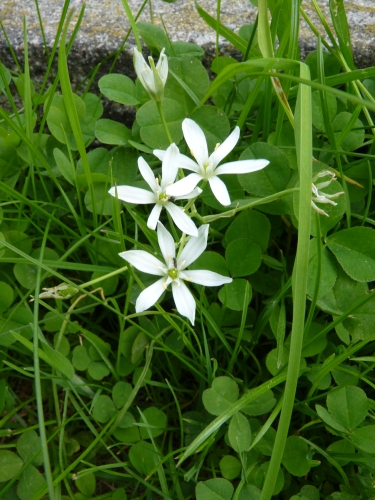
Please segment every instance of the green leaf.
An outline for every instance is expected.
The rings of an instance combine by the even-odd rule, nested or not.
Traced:
[[[93,379],[99,381],[106,377],[110,374],[110,371],[106,363],[99,361],[94,361],[89,364],[87,372]]]
[[[272,410],[276,403],[276,399],[274,398],[273,391],[269,390],[256,399],[249,405],[242,408],[242,412],[248,415],[253,416],[258,416],[267,413]]]
[[[231,419],[229,425],[228,432],[228,436],[229,442],[232,447],[237,453],[241,453],[249,450],[251,442],[251,430],[249,422],[247,418],[240,412],[237,412]]]
[[[143,354],[146,348],[150,341],[149,337],[143,332],[140,332],[137,336],[133,343],[132,348],[131,360],[132,364],[137,364],[143,356]]]
[[[29,289],[35,287],[37,270],[36,266],[31,265],[29,264],[25,264],[17,263],[13,269],[14,274],[17,280],[24,288]]]
[[[69,160],[65,155],[58,147],[53,150],[53,155],[55,159],[58,168],[60,172],[63,176],[70,184],[75,185],[75,178],[73,166]]]
[[[239,396],[239,391],[237,383],[232,379],[225,376],[214,378],[212,384],[212,388],[204,390],[202,397],[202,400],[205,407],[208,412],[214,415],[219,415],[231,407],[232,404],[236,402]]]
[[[106,395],[100,395],[96,401],[92,413],[95,420],[101,423],[106,423],[112,418],[116,411],[116,409],[110,397]]]
[[[328,446],[327,451],[329,453],[346,455],[347,456],[355,453],[355,449],[353,445],[348,441],[344,439],[337,441],[333,442],[332,444]],[[337,456],[335,456],[335,460],[342,466],[346,465],[351,462],[351,458],[340,458]]]
[[[284,466],[292,475],[300,477],[301,476],[305,476],[309,472],[311,467],[307,458],[309,450],[307,445],[305,441],[296,436],[291,436],[287,438],[287,439],[282,460],[282,463]]]
[[[327,294],[333,287],[336,281],[337,273],[335,262],[327,248],[321,248],[321,259],[320,280],[318,298],[320,298]],[[318,259],[317,254],[319,241],[316,237],[310,240],[308,277],[307,288],[307,294],[311,297],[313,297],[316,285],[318,274]]]
[[[23,466],[23,463],[21,459],[18,455],[10,451],[6,450],[0,450],[0,483],[7,481],[13,478]]]
[[[261,496],[261,490],[255,486],[249,484],[245,484],[242,488],[240,493],[238,497],[238,500],[260,500]]]
[[[353,151],[361,147],[363,143],[364,139],[365,133],[362,122],[358,119],[356,119],[353,126],[351,131],[347,134],[341,143],[341,147],[346,151]],[[340,112],[333,121],[332,126],[335,133],[336,139],[338,139],[342,130],[347,126],[352,117],[352,114],[348,112]]]
[[[360,282],[366,282],[375,280],[375,231],[370,228],[361,226],[343,230],[335,233],[327,238],[328,247],[334,254],[346,273],[353,279]]]
[[[112,396],[113,402],[115,406],[117,409],[121,409],[125,404],[128,399],[133,389],[133,387],[128,383],[122,381],[118,381],[115,385],[112,390]]]
[[[319,90],[312,93],[312,121],[315,127],[321,132],[325,132],[325,127],[323,114],[322,107],[322,103]],[[327,92],[326,94],[327,108],[329,118],[330,118],[331,123],[336,115],[337,111],[337,101],[335,96]]]
[[[136,118],[140,128],[140,135],[145,144],[151,148],[156,149],[166,149],[169,145],[169,141],[163,125],[155,101],[149,101],[140,108],[137,112]],[[182,122],[185,117],[185,111],[178,101],[164,98],[161,104],[167,125],[173,141],[177,145],[182,138]]]
[[[344,0],[329,0],[329,2],[331,17],[335,32],[339,42],[340,49],[345,59],[347,64],[351,69],[355,69],[353,59],[352,46],[350,36],[350,32],[345,9]]]
[[[268,246],[270,235],[271,225],[267,216],[255,210],[245,210],[239,214],[230,225],[225,234],[225,243],[229,244],[231,241],[245,237],[260,246],[262,253],[266,251]]]
[[[262,261],[262,253],[261,248],[257,244],[246,238],[241,238],[230,242],[225,253],[226,259],[230,273],[234,277],[244,277],[252,274],[258,270]]]
[[[241,472],[242,468],[241,462],[236,458],[230,455],[225,455],[220,461],[219,465],[220,469],[222,475],[225,479],[232,480],[239,476]]]
[[[140,425],[140,434],[142,439],[150,439],[150,437],[157,437],[163,433],[167,426],[167,415],[162,411],[155,407],[149,407],[144,410],[143,415],[147,422],[147,425],[143,418],[140,419],[140,424],[145,425],[145,427]]]
[[[138,22],[136,25],[140,35],[147,46],[152,52],[160,52],[164,48],[170,47],[170,43],[168,38],[166,34],[163,29],[159,27],[154,24],[143,22]]]
[[[323,331],[324,325],[317,323],[312,322],[308,331],[304,336],[303,340],[303,344],[302,357],[311,357],[324,351],[327,345],[327,339],[326,335],[319,335],[322,329]]]
[[[368,410],[368,402],[365,392],[360,388],[353,386],[348,386],[330,392],[327,397],[327,407],[332,416],[343,426],[350,431],[357,427],[366,417]]]
[[[70,149],[77,150],[78,148],[65,106],[63,96],[58,94],[54,94],[47,118],[47,123],[50,130],[53,135],[59,142],[69,145]],[[85,116],[86,112],[86,107],[84,102],[77,94],[72,94],[73,96],[75,106],[77,110],[78,118],[81,122]],[[46,101],[45,110],[47,105]]]
[[[255,484],[258,488],[262,488],[264,485],[264,483],[269,466],[269,462],[266,462],[261,465],[256,471],[254,479],[255,479]],[[273,492],[273,495],[277,495],[282,489],[284,485],[284,476],[283,471],[280,467],[277,477]]]
[[[129,459],[134,468],[141,474],[146,477],[158,464],[160,460],[156,451],[151,443],[141,441],[131,447],[129,453]]]
[[[373,454],[375,447],[375,425],[364,426],[366,427],[357,428],[351,433],[350,438],[353,444],[360,449],[368,453]]]
[[[124,75],[120,74],[109,74],[104,76],[99,80],[98,85],[101,92],[107,97],[111,100],[118,103],[126,105],[135,105],[140,104],[136,97],[136,90],[134,82],[128,77]]]
[[[59,352],[50,347],[47,343],[41,341],[41,345],[48,358],[49,362],[54,368],[58,370],[62,373],[70,380],[74,377],[74,369],[72,365],[68,359]]]
[[[250,293],[248,301],[248,304],[244,304],[244,300],[247,281],[243,279],[234,279],[230,284],[224,285],[219,292],[218,296],[220,301],[229,309],[237,311],[242,311],[250,303],[252,296],[252,291],[250,286]]]
[[[113,198],[108,192],[110,186],[108,182],[102,182],[100,183],[95,183],[93,186],[93,196],[95,200],[96,213],[102,215],[112,215],[113,207]],[[84,201],[86,208],[89,212],[93,212],[93,204],[92,197],[90,191],[87,191],[85,196]]]
[[[101,119],[96,122],[95,127],[95,137],[101,142],[105,144],[114,145],[124,145],[128,144],[128,140],[132,138],[132,134],[130,130],[123,124],[109,119]]]
[[[206,251],[195,261],[189,267],[189,269],[196,270],[209,270],[225,276],[229,276],[227,265],[225,260],[221,254],[211,251]]]
[[[166,54],[171,57],[174,56],[179,57],[177,56],[187,55],[197,57],[198,59],[202,59],[205,53],[204,49],[200,46],[194,43],[181,41],[176,41],[171,43],[172,49],[171,53],[167,47],[166,50]]]
[[[39,436],[34,430],[30,430],[21,435],[17,441],[17,451],[20,456],[25,463],[29,461],[34,455],[36,455],[31,463],[35,466],[39,466],[43,464],[43,457],[41,451],[41,441]]]
[[[17,493],[21,500],[31,500],[38,491],[46,486],[46,482],[42,474],[33,466],[29,465],[22,474],[19,482],[17,488]]]
[[[6,86],[8,86],[11,80],[11,75],[7,68],[0,62],[1,67],[0,76],[0,92],[3,91]]]
[[[87,497],[92,497],[94,494],[96,487],[96,481],[95,474],[91,472],[89,473],[85,473],[84,475],[78,474],[77,479],[76,477],[75,483],[78,489],[81,493]]]
[[[231,500],[234,489],[232,485],[228,480],[220,478],[217,478],[198,483],[195,490],[196,494],[196,500]]]
[[[14,298],[14,294],[13,289],[11,286],[6,283],[1,281],[0,284],[0,315],[4,312],[10,307],[13,302]]]
[[[347,433],[347,429],[334,419],[330,413],[323,407],[319,405],[315,406],[318,415],[321,419],[321,420],[334,429],[339,431],[342,432]]]
[[[91,362],[91,358],[89,357],[88,352],[85,346],[84,346],[78,345],[80,346],[76,346],[73,350],[72,361],[74,368],[80,371],[85,371],[88,367]]]
[[[213,152],[218,143],[222,143],[226,139],[230,132],[230,125],[226,114],[220,109],[213,106],[202,106],[195,111],[191,116],[191,119],[197,123],[203,131],[207,142],[209,153]],[[224,159],[223,163],[225,163]]]

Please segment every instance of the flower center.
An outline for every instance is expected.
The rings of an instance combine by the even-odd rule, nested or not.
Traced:
[[[173,268],[168,270],[168,276],[174,280],[178,278],[179,271],[177,270],[179,269]]]
[[[169,198],[164,192],[160,192],[162,193],[159,193],[158,198],[159,196],[159,201],[163,202],[167,202],[169,199]]]

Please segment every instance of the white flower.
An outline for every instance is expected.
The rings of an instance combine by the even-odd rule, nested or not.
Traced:
[[[216,147],[214,152],[209,156],[206,139],[202,130],[192,119],[185,119],[182,124],[183,133],[192,155],[196,160],[196,162],[186,156],[181,154],[179,167],[194,172],[176,183],[167,189],[167,193],[172,196],[177,196],[183,192],[190,192],[203,179],[208,181],[213,193],[219,202],[223,205],[228,205],[231,203],[228,191],[225,185],[218,176],[225,174],[240,174],[254,172],[262,169],[268,165],[269,161],[264,159],[236,161],[227,163],[218,167],[218,165],[233,149],[237,143],[240,135],[240,130],[237,126],[224,142]],[[154,154],[160,159],[164,158],[165,152],[161,150],[155,150]]]
[[[197,237],[191,237],[180,254],[176,259],[176,251],[174,241],[171,235],[159,221],[157,233],[160,249],[164,259],[164,263],[149,253],[141,250],[131,250],[118,254],[137,269],[143,272],[161,277],[158,281],[141,292],[136,302],[136,312],[146,311],[155,303],[171,283],[173,297],[178,311],[181,315],[187,317],[194,326],[196,304],[193,296],[182,280],[188,281],[206,286],[217,286],[230,283],[232,279],[208,270],[186,270],[186,268],[202,254],[207,245],[208,225],[203,225],[199,228]]]
[[[329,215],[323,210],[318,207],[314,202],[328,204],[335,206],[338,204],[331,200],[344,194],[344,192],[340,192],[332,194],[328,194],[319,190],[326,187],[336,178],[334,173],[328,170],[320,172],[314,176],[313,175],[312,192],[313,194],[311,204],[314,210],[323,215],[329,217]],[[320,178],[327,177],[327,176],[331,177],[326,181],[318,183],[314,182]]]
[[[179,151],[175,144],[171,144],[165,152],[164,158],[162,162],[162,176],[160,183],[145,160],[141,156],[138,160],[138,165],[142,176],[149,186],[152,191],[125,185],[123,186],[114,186],[109,190],[109,194],[126,202],[140,204],[156,204],[151,212],[146,225],[151,229],[155,230],[163,207],[168,211],[178,228],[185,233],[196,237],[198,233],[196,226],[186,213],[179,207],[175,205],[172,201],[182,199],[189,199],[194,198],[200,194],[201,190],[197,188],[188,193],[186,191],[183,195],[173,197],[165,193],[168,186],[172,186],[177,175],[178,167]]]
[[[168,74],[168,61],[167,57],[164,53],[164,47],[162,50],[156,67],[151,56],[148,57],[150,67],[146,62],[141,53],[135,47],[134,49],[133,58],[134,68],[139,79],[151,98],[156,101],[162,101],[164,96],[164,88]]]

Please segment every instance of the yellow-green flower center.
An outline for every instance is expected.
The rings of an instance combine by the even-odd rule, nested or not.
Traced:
[[[173,268],[169,270],[168,271],[168,276],[172,278],[173,280],[178,278],[178,269]]]
[[[166,202],[169,200],[168,196],[164,193],[163,192],[159,194],[159,201]]]

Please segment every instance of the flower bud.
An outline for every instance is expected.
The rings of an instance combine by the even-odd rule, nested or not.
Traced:
[[[133,60],[134,66],[137,76],[148,93],[151,98],[155,101],[162,101],[164,96],[164,88],[168,75],[168,61],[167,57],[164,53],[164,47],[162,50],[156,67],[151,56],[148,57],[149,65],[146,62],[142,54],[135,47],[134,49]]]

